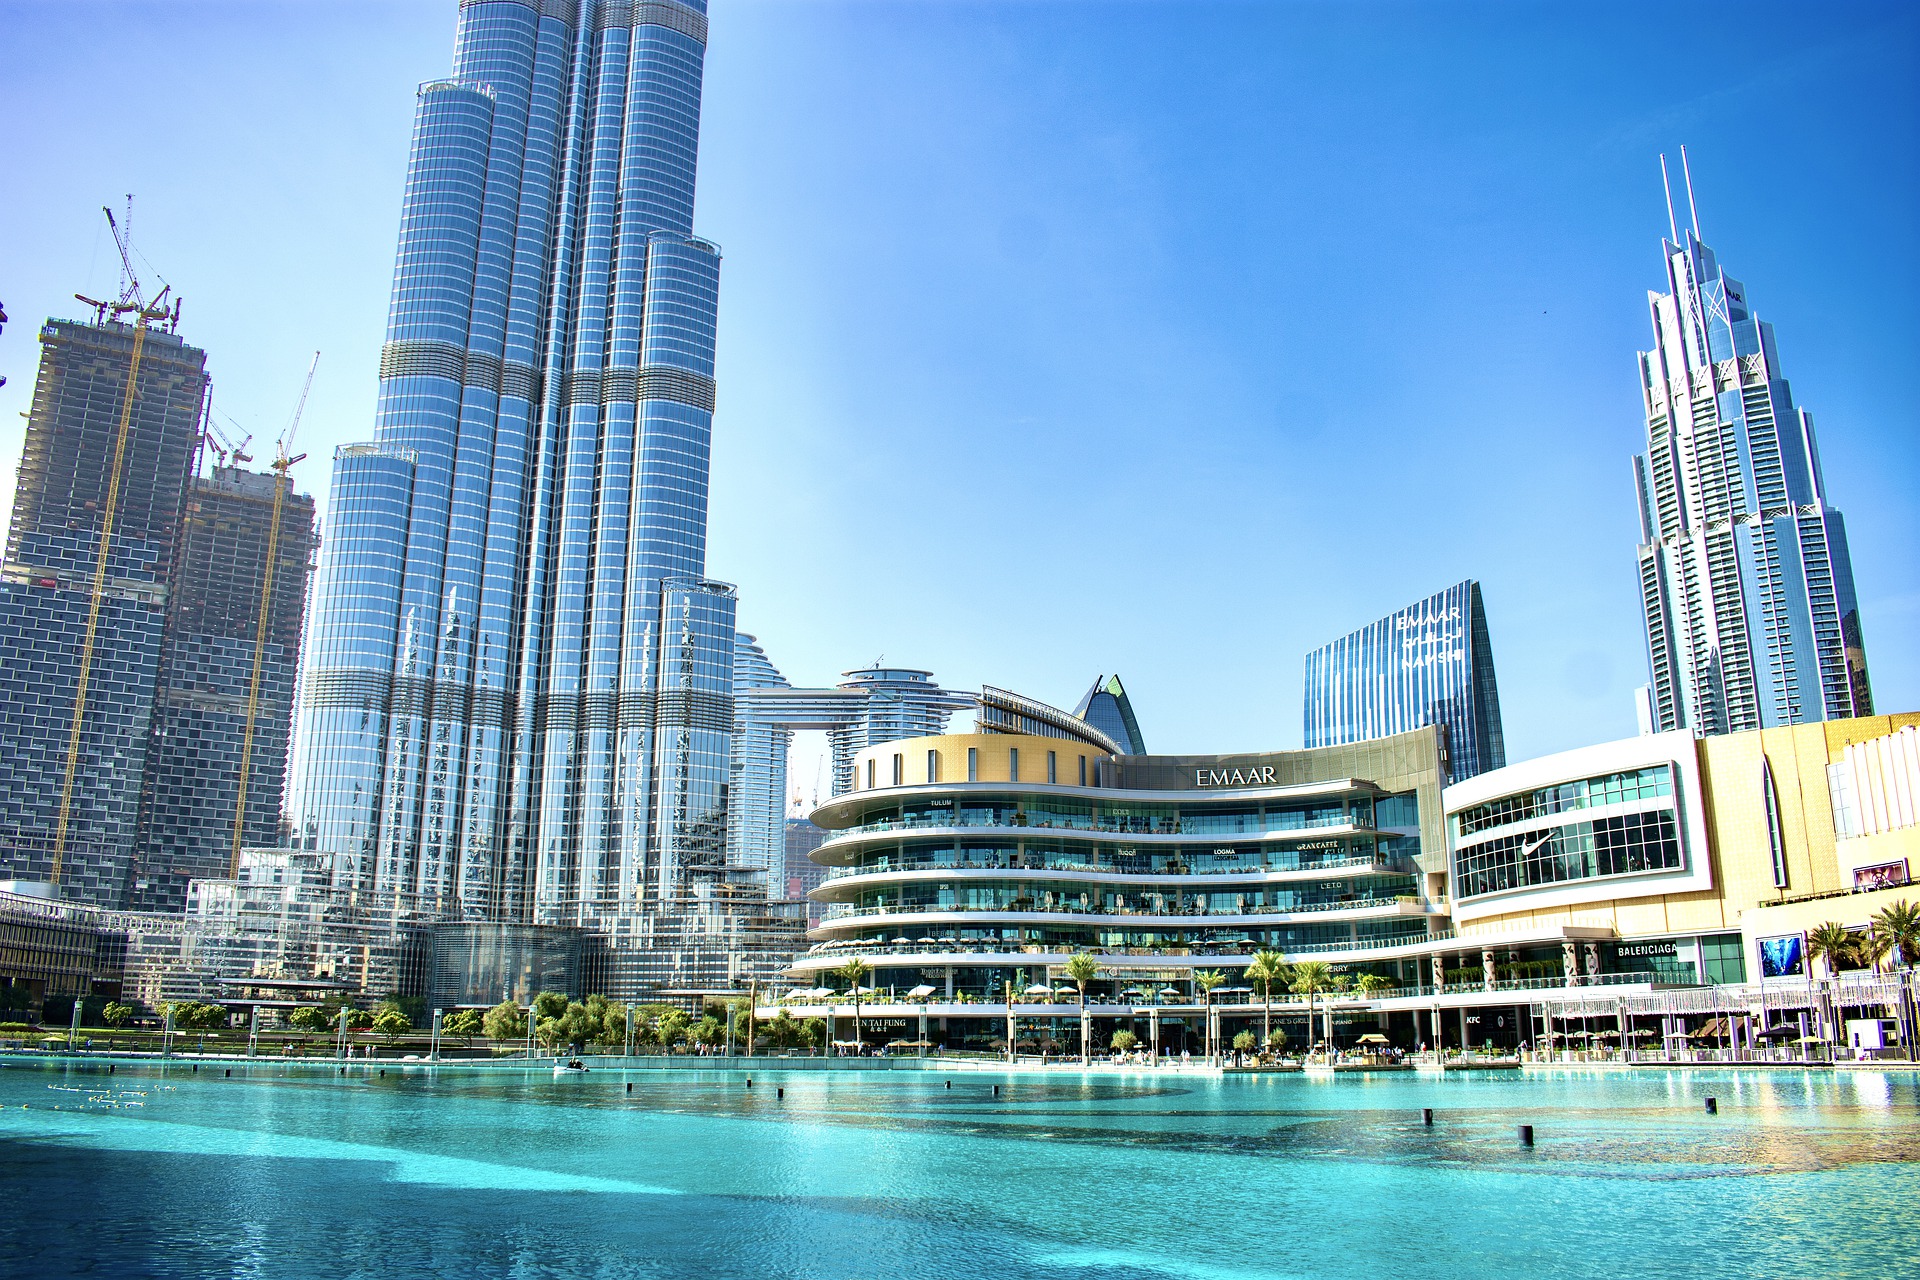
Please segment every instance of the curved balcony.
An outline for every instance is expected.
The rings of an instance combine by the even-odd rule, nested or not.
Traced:
[[[1416,871],[1411,860],[1365,856],[1289,866],[1136,872],[1083,863],[1050,860],[1036,866],[981,862],[941,862],[928,859],[901,860],[898,864],[883,858],[864,865],[834,867],[828,871],[827,883],[808,894],[814,901],[844,901],[851,892],[874,886],[948,880],[1064,881],[1074,883],[1143,886],[1163,885],[1189,892],[1219,892],[1223,885],[1242,883],[1262,885],[1310,882],[1326,879],[1351,879],[1412,876]]]
[[[1078,953],[1093,954],[1104,963],[1125,960],[1129,967],[1178,969],[1243,967],[1259,947],[1252,943],[1175,944],[1147,947],[1110,946],[1068,949],[1046,944],[983,939],[971,941],[949,936],[908,942],[878,939],[831,940],[817,943],[797,958],[787,971],[797,974],[826,974],[857,956],[876,968],[946,966],[1061,966]],[[1289,961],[1308,958],[1394,959],[1421,955],[1435,944],[1456,940],[1457,932],[1450,928],[1412,936],[1302,944],[1281,949]]]
[[[837,830],[813,852],[814,859],[826,865],[843,865],[847,851],[875,842],[909,835],[957,840],[976,839],[989,832],[1003,839],[1033,840],[1038,832],[1054,838],[1089,839],[1101,844],[1140,843],[1153,847],[1207,842],[1264,844],[1349,837],[1394,837],[1404,833],[1394,830],[1382,830],[1368,820],[1345,816],[1338,820],[1270,827],[1258,826],[1206,829],[1210,824],[1159,824],[1169,829],[1149,829],[1108,824],[1007,823],[996,816],[974,821],[951,817],[937,821],[890,819]]]
[[[1061,902],[1045,908],[938,906],[908,906],[839,907],[815,929],[809,931],[809,937],[828,938],[881,920],[900,928],[946,925],[971,928],[989,925],[1041,926],[1058,925],[1144,929],[1241,928],[1264,927],[1304,920],[1325,922],[1398,916],[1433,915],[1417,895],[1399,896],[1305,904],[1287,907],[1254,907],[1232,912],[1178,912],[1086,907]]]

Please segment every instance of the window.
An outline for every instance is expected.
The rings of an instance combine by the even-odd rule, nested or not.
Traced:
[[[939,782],[939,751],[930,749],[926,753],[926,782],[931,784]]]
[[[1494,837],[1460,848],[1455,855],[1455,885],[1458,898],[1585,879],[1681,869],[1684,864],[1673,810],[1657,810],[1589,821],[1577,821],[1553,828]]]
[[[866,786],[869,790],[876,786],[875,775],[876,762],[870,758],[866,764]]]
[[[978,749],[970,746],[967,751],[967,781],[972,782],[978,780]]]
[[[1047,754],[1047,776],[1046,780],[1048,784],[1057,784],[1057,753],[1050,750]]]
[[[1017,748],[1011,748],[1009,752],[1009,781],[1019,781],[1019,752]]]
[[[1775,887],[1781,889],[1788,887],[1789,879],[1778,797],[1770,767],[1770,762],[1763,758],[1761,784],[1774,882]]]
[[[900,753],[894,753],[892,757],[892,785],[897,787],[904,784],[904,756]]]
[[[1087,787],[1087,759],[1083,754],[1079,758],[1079,786],[1083,787]]]

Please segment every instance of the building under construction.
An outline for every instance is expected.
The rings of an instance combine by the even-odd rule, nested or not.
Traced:
[[[293,492],[285,472],[258,474],[233,466],[216,466],[210,478],[195,478],[189,492],[154,709],[131,900],[139,910],[179,911],[186,905],[189,880],[229,877],[238,847],[278,845],[292,703],[308,580],[315,548],[314,502]]]
[[[0,879],[58,882],[65,898],[115,908],[127,901],[172,579],[208,380],[204,353],[158,325],[142,309],[97,323],[50,320],[41,328],[42,359],[27,424],[0,588]]]
[[[313,502],[290,491],[288,448],[300,411],[281,439],[269,474],[221,464],[210,478],[196,478],[203,445],[235,465],[248,455],[209,442],[207,356],[178,337],[179,300],[144,295],[121,227],[108,212],[124,268],[117,300],[79,299],[96,310],[92,323],[51,319],[41,328],[42,358],[26,432],[0,586],[0,881],[23,882],[63,901],[108,908],[183,909],[190,879],[234,876],[241,846],[278,843],[294,681],[315,538]]]

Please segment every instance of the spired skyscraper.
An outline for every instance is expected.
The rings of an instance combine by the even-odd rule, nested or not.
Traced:
[[[298,844],[335,854],[338,883],[407,896],[421,913],[451,919],[583,925],[607,929],[724,883],[735,632],[734,589],[704,578],[719,251],[691,234],[706,21],[701,0],[461,0],[452,76],[420,86],[372,442],[338,449],[305,678],[293,817]]]
[[[1670,221],[1671,239],[1663,242],[1669,289],[1648,294],[1655,347],[1639,354],[1648,450],[1633,460],[1642,534],[1638,557],[1651,675],[1639,709],[1646,732],[1688,728],[1711,734],[1871,714],[1873,705],[1842,515],[1828,505],[1811,415],[1795,406],[1781,367],[1772,326],[1751,313],[1745,285],[1725,274],[1693,225],[1683,236]]]

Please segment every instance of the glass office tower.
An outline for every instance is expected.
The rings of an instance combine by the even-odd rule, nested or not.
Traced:
[[[1304,743],[1308,749],[1354,743],[1437,723],[1446,727],[1447,780],[1452,783],[1505,765],[1504,742],[1490,642],[1479,585],[1468,579],[1310,653],[1305,660]]]
[[[461,0],[452,76],[420,87],[372,442],[338,450],[303,695],[294,821],[300,843],[336,854],[355,885],[413,895],[424,912],[467,919],[594,925],[684,898],[725,873],[729,744],[733,733],[734,591],[704,578],[719,252],[691,234],[706,21],[703,4],[669,0]]]
[[[1663,243],[1669,289],[1648,295],[1656,346],[1639,354],[1648,450],[1633,461],[1642,528],[1638,557],[1651,675],[1641,711],[1650,732],[1686,728],[1712,734],[1871,714],[1871,695],[1843,519],[1827,502],[1810,413],[1796,409],[1781,368],[1772,326],[1751,314],[1745,287],[1723,271],[1692,228]]]
[[[49,320],[40,331],[41,361],[26,430],[0,586],[0,879],[56,881],[66,898],[106,907],[124,907],[137,831],[151,716],[158,690],[170,579],[206,389],[205,353],[159,327]]]

